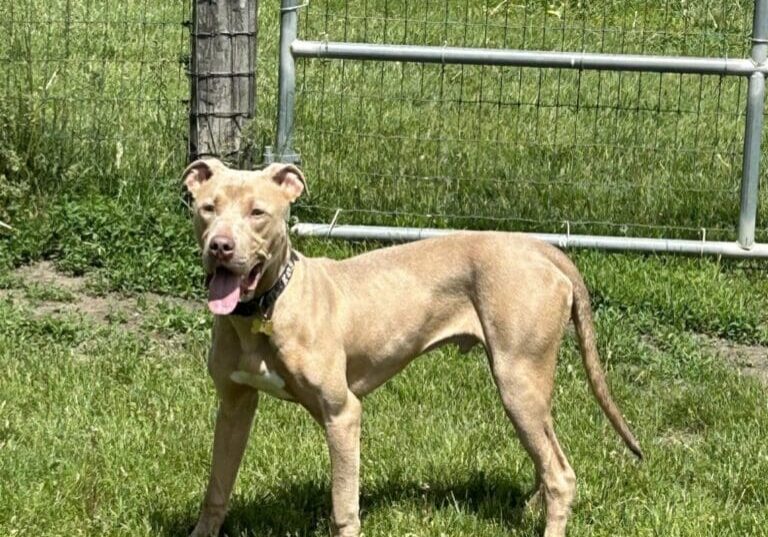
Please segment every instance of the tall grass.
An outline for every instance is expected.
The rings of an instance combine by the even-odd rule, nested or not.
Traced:
[[[306,208],[308,217],[328,220],[339,207],[349,212],[346,222],[561,231],[568,225],[573,232],[699,237],[705,227],[710,238],[732,239],[738,210],[746,81],[732,78],[631,73],[306,60],[301,63],[297,145],[310,177],[320,183]],[[671,2],[528,3],[447,1],[438,3],[376,2],[327,2],[307,8],[301,34],[307,39],[625,53],[742,57],[748,54],[747,37],[751,28],[749,5],[720,2],[683,3]]]
[[[3,0],[0,4],[0,27],[4,37],[0,42],[0,67],[4,74],[0,83],[0,108],[2,121],[0,173],[13,182],[30,184],[39,193],[64,192],[73,194],[94,191],[114,195],[130,192],[154,193],[171,186],[169,181],[183,164],[185,153],[185,120],[188,85],[184,71],[189,39],[182,25],[188,10],[185,2],[48,1],[14,2]]]
[[[341,222],[556,231],[694,237],[733,239],[738,210],[746,85],[743,79],[698,76],[306,60],[299,63],[296,142],[314,192],[294,213],[302,220],[328,220],[341,207]],[[143,206],[176,204],[177,177],[186,157],[188,33],[182,24],[190,14],[189,1],[37,0],[22,3],[0,0],[0,69],[0,200],[15,198],[22,206],[30,194],[102,195]],[[527,2],[451,0],[415,3],[398,0],[328,0],[302,7],[300,37],[310,39],[632,53],[740,57],[748,56],[752,3],[709,0],[702,2]],[[260,148],[274,140],[279,1],[260,1],[258,112],[245,134]],[[758,238],[768,235],[761,219]]]

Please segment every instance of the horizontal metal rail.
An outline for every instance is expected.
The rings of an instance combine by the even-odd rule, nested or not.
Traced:
[[[439,46],[395,45],[294,40],[291,44],[291,52],[295,58],[311,58],[452,64],[514,66],[587,70],[636,71],[649,72],[720,75],[750,76],[755,73],[768,74],[768,65],[755,63],[752,59],[709,58],[701,57],[636,55],[575,52],[534,51],[524,50],[472,48]]]
[[[750,249],[741,248],[737,242],[724,242],[669,239],[642,238],[540,233],[527,234],[564,249],[579,249],[586,248],[614,252],[624,252],[631,251],[647,253],[701,256],[717,256],[746,259],[768,259],[768,244],[753,244]],[[461,230],[426,228],[374,226],[352,225],[338,225],[306,223],[298,223],[291,230],[299,236],[334,238],[348,240],[370,240],[390,242],[406,242],[451,234]]]

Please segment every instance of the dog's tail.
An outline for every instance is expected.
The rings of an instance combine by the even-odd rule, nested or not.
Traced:
[[[596,338],[588,290],[579,271],[566,255],[556,248],[547,248],[550,260],[571,280],[573,287],[572,317],[575,327],[583,361],[591,389],[599,404],[609,421],[627,446],[639,459],[644,458],[640,446],[611,396],[599,358],[596,343]]]

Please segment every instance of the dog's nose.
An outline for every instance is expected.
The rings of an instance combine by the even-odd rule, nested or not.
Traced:
[[[230,260],[233,256],[235,243],[233,239],[229,237],[221,235],[212,237],[209,248],[212,254],[216,257],[223,260]]]

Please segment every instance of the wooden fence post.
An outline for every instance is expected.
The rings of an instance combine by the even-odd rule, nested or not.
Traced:
[[[242,138],[242,132],[246,122],[253,117],[255,98],[255,66],[257,35],[257,10],[258,0],[193,0],[193,17],[191,27],[191,49],[190,70],[191,90],[189,144],[188,153],[189,160],[213,156],[233,164],[250,167],[252,163],[250,154]]]

